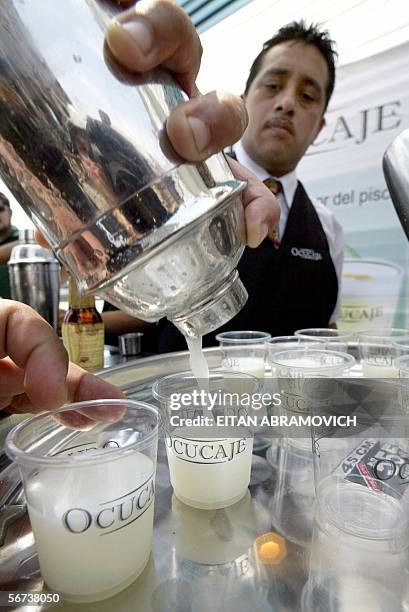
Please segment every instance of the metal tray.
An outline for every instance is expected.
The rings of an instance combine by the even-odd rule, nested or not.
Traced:
[[[135,583],[113,598],[94,604],[77,605],[61,602],[55,609],[67,611],[74,610],[125,612],[265,612],[273,611],[294,612],[301,609],[302,590],[308,575],[309,550],[286,541],[287,553],[280,563],[273,565],[263,565],[257,558],[254,544],[257,538],[268,532],[275,531],[270,507],[276,479],[276,471],[271,456],[271,440],[261,440],[261,447],[253,456],[252,475],[248,496],[230,508],[214,511],[195,510],[180,503],[173,495],[163,441],[159,445],[156,484],[154,535],[152,555],[147,567]],[[28,516],[21,508],[21,499],[14,497],[14,507],[19,505],[7,529],[4,544],[0,548],[0,596],[2,591],[34,591],[41,592],[45,589],[41,575]],[[167,374],[189,369],[188,353],[184,352],[139,359],[115,366],[100,373],[102,378],[122,388],[128,397],[151,402],[151,385],[154,380]],[[218,347],[205,350],[210,368],[220,366],[221,356]],[[54,609],[44,604],[26,610]],[[19,609],[11,607],[4,608],[0,605],[1,610]]]

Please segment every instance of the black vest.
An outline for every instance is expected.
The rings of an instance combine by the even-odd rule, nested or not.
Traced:
[[[246,248],[238,266],[239,275],[249,294],[248,301],[241,311],[230,321],[219,329],[203,338],[203,347],[216,345],[215,335],[223,331],[238,330],[252,330],[269,332],[272,336],[293,334],[296,329],[314,327],[327,327],[336,304],[338,292],[338,281],[325,233],[317,213],[302,185],[299,181],[280,246],[277,250],[268,237],[255,249]],[[161,331],[157,350],[162,353],[178,350],[186,350],[186,343],[181,333],[169,321],[165,319],[160,322]]]

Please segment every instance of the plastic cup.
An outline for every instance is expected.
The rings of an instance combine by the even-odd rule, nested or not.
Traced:
[[[266,342],[266,362],[271,369],[272,362],[275,354],[287,350],[303,348],[321,348],[325,348],[324,342],[318,338],[314,339],[305,338],[301,336],[291,335],[285,336],[277,336],[272,338]],[[277,468],[279,458],[280,438],[278,436],[272,438],[266,457],[270,463],[275,468]],[[273,377],[271,394],[279,392],[278,380]]]
[[[409,354],[405,355],[402,355],[394,360],[393,365],[393,366],[397,372],[398,377],[402,379],[409,379]]]
[[[378,329],[392,326],[397,311],[397,307],[403,276],[403,269],[395,264],[379,260],[370,260],[355,259],[343,261],[341,315],[337,323],[339,329],[353,333],[365,328]]]
[[[380,328],[375,330],[365,330],[358,333],[358,350],[361,363],[363,376],[370,378],[393,378],[397,377],[397,372],[393,364],[394,359],[399,356],[395,343],[408,336],[408,330],[404,329],[393,328],[387,329]]]
[[[308,546],[312,536],[313,510],[315,494],[313,473],[313,458],[311,450],[311,440],[306,440],[302,444],[300,440],[296,440],[286,437],[279,441],[277,475],[276,483],[270,507],[273,528],[289,540],[300,546]]]
[[[321,348],[326,348],[322,345],[325,341],[318,338],[310,339],[295,335],[288,335],[286,336],[279,336],[273,337],[266,342],[266,360],[269,364],[271,358],[275,353],[287,350],[302,348],[318,348],[321,343]]]
[[[244,372],[260,378],[264,378],[265,370],[266,343],[271,337],[270,333],[255,331],[232,331],[221,333],[215,336],[221,348],[223,369]]]
[[[323,384],[326,388],[331,386],[331,379],[342,377],[349,373],[355,364],[355,360],[352,356],[342,352],[311,348],[305,349],[299,349],[287,350],[274,354],[271,359],[272,376],[277,379],[281,390],[282,409],[291,412],[309,412],[308,400],[303,390],[306,380],[313,378],[325,378],[330,380]]]
[[[278,449],[278,477],[271,504],[273,526],[289,540],[303,546],[308,546],[312,536],[314,497],[315,499],[313,456],[312,450],[311,429],[310,425],[300,425],[299,427],[287,429],[284,433]],[[277,353],[271,356],[272,374],[276,379],[281,395],[281,415],[288,418],[311,415],[311,397],[307,391],[312,381],[317,381],[319,388],[319,397],[314,399],[322,407],[323,402],[326,406],[336,384],[335,378],[341,377],[348,373],[355,363],[354,357],[345,353],[312,348],[300,348]]]
[[[166,415],[167,424],[166,447],[171,481],[176,497],[185,504],[200,509],[214,509],[223,508],[236,503],[247,493],[250,477],[253,442],[252,435],[246,426],[237,426],[239,417],[247,418],[250,401],[246,401],[246,406],[241,405],[242,397],[247,399],[261,387],[258,379],[248,374],[239,372],[214,371],[210,372],[209,381],[198,381],[189,371],[170,375],[156,381],[153,386],[153,395],[160,403]],[[214,405],[209,404],[206,398],[207,392],[216,400]]]
[[[381,612],[397,612],[404,609],[404,601],[408,594],[408,582],[409,510],[406,486],[393,486],[388,482],[366,475],[355,475],[353,479],[342,475],[332,475],[322,481],[317,489],[315,520],[310,562],[309,578],[303,594],[302,612],[333,612],[341,610]]]
[[[396,379],[368,379],[363,377],[339,379],[332,391],[330,401],[325,404],[311,401],[313,418],[312,430],[314,462],[314,479],[317,487],[322,480],[332,474],[369,474],[377,460],[390,454],[399,462],[403,462],[402,454],[406,452],[409,423],[409,413],[402,403],[401,392],[406,386]],[[315,380],[311,380],[308,392],[313,397]],[[318,421],[322,417],[327,420]]]
[[[42,576],[50,589],[59,592],[65,599],[77,602],[89,602],[108,598],[130,585],[142,572],[150,557],[153,527],[154,493],[158,433],[160,421],[158,411],[150,405],[129,400],[96,400],[63,406],[55,412],[47,412],[31,418],[15,427],[6,438],[6,453],[18,463],[23,481],[28,510],[36,544]],[[72,418],[74,410],[85,416],[106,420],[91,421],[85,430],[62,424],[67,415]]]
[[[355,336],[353,333],[330,328],[307,328],[294,331],[296,336],[307,338],[310,340],[319,340],[325,344],[323,348],[336,351],[347,352],[351,344],[354,340]]]

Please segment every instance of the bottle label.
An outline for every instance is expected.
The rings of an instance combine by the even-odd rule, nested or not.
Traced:
[[[70,361],[89,371],[103,368],[104,344],[104,324],[101,322],[93,324],[62,323],[62,331],[63,343],[69,355]]]

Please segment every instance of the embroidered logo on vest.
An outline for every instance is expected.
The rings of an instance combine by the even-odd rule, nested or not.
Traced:
[[[300,258],[309,260],[318,261],[322,260],[323,258],[322,254],[315,251],[311,249],[306,248],[302,248],[292,247],[291,250],[291,254],[295,257],[300,257]]]

